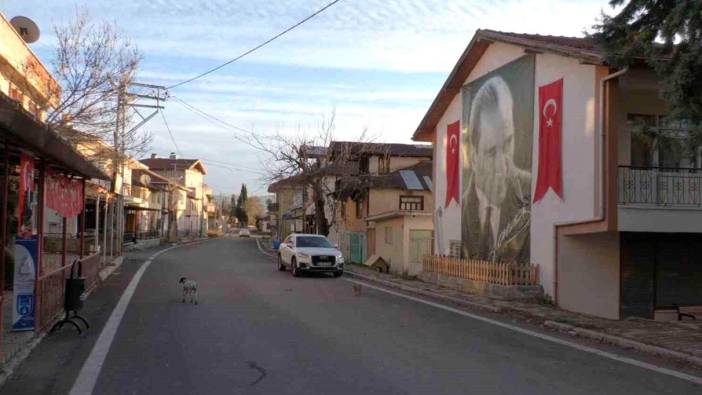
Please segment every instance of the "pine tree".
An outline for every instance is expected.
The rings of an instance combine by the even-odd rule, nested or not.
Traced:
[[[641,58],[656,71],[663,84],[664,94],[672,117],[683,118],[699,123],[702,119],[702,40],[702,0],[610,0],[609,4],[613,7],[624,5],[620,12],[614,16],[603,15],[601,23],[594,26],[595,32],[591,37],[604,53],[606,62],[616,67],[630,66],[637,58]]]
[[[246,204],[248,199],[247,188],[245,184],[242,184],[240,194],[237,201],[235,213],[236,218],[238,219],[241,226],[246,226],[248,223],[248,218],[246,208]]]

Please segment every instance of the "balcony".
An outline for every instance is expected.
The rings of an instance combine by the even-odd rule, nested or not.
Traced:
[[[702,195],[701,191],[702,181],[702,169],[692,168],[635,167],[627,166],[619,166],[619,204],[652,205],[658,207],[690,207],[697,208],[702,206]]]
[[[619,230],[624,231],[692,232],[702,232],[702,169],[697,168],[638,167],[628,166],[620,166],[618,170],[618,204]]]

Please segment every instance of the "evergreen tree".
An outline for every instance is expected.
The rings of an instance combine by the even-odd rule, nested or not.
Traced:
[[[702,120],[702,41],[702,0],[610,0],[609,4],[613,7],[624,5],[618,14],[614,16],[603,15],[601,23],[594,26],[595,32],[591,37],[604,53],[606,62],[616,67],[630,66],[636,59],[642,59],[656,71],[663,84],[665,98],[668,104],[670,115],[676,118],[685,118],[698,123]]]
[[[241,226],[246,226],[248,223],[248,219],[246,207],[247,201],[248,199],[247,188],[245,184],[242,184],[240,194],[237,201],[235,213],[236,218],[238,219]]]

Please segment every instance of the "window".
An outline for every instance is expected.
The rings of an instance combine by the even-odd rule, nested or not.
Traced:
[[[23,102],[23,96],[22,91],[12,84],[10,84],[9,91],[9,97],[21,103]]]
[[[369,171],[369,160],[368,156],[363,156],[360,160],[359,166],[359,170],[361,174],[367,174]]]
[[[390,169],[390,158],[386,156],[380,156],[378,159],[378,173],[381,174],[385,174],[389,173]]]
[[[328,248],[333,248],[333,247],[326,237],[316,236],[301,236],[297,238],[297,247],[307,247]]]
[[[400,196],[400,210],[405,211],[421,211],[424,209],[423,200],[423,196]]]
[[[355,201],[356,217],[358,219],[362,218],[363,216],[362,217],[363,200],[360,199]]]
[[[392,235],[392,227],[391,227],[388,226],[384,228],[384,233],[385,244],[391,245],[393,244]]]
[[[700,148],[691,134],[692,126],[690,122],[678,120],[668,120],[661,116],[652,115],[628,114],[627,119],[627,126],[631,136],[630,161],[631,166],[638,167],[694,168],[700,168],[702,164],[699,156]]]

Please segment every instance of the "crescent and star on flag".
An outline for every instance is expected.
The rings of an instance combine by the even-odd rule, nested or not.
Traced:
[[[550,188],[559,198],[563,199],[562,170],[562,132],[563,82],[563,78],[539,87],[538,92],[538,100],[540,107],[538,166],[538,172],[536,185],[533,203],[540,201]]]

